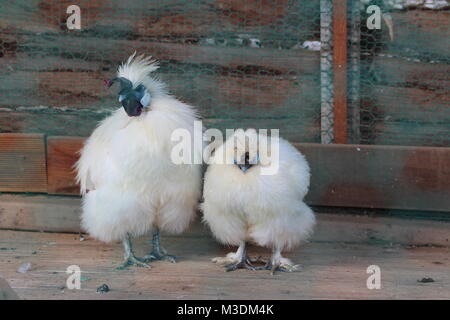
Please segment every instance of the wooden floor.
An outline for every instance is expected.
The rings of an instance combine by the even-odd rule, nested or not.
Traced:
[[[450,299],[450,248],[445,247],[374,244],[351,244],[331,242],[314,242],[306,244],[289,256],[304,267],[302,271],[293,273],[277,273],[273,276],[265,271],[253,271],[241,270],[227,273],[220,267],[210,262],[211,258],[225,254],[229,249],[221,247],[208,236],[164,237],[163,242],[168,251],[179,256],[179,262],[175,264],[168,262],[153,262],[152,269],[134,268],[121,271],[114,269],[120,264],[122,257],[122,248],[120,244],[107,245],[88,238],[83,241],[76,234],[47,233],[0,230],[0,274],[21,299],[408,299]],[[66,268],[71,265],[79,265],[82,271],[81,290],[70,290],[66,288]],[[366,270],[369,265],[378,265],[381,269],[381,290],[369,290],[366,286],[367,276]],[[140,239],[135,246],[140,255],[149,245]],[[104,294],[96,293],[96,288],[105,283],[112,289]],[[263,250],[252,247],[249,252],[254,255],[269,255]],[[22,274],[17,271],[21,265],[30,262],[31,268]],[[432,278],[435,282],[423,283],[417,281],[425,278]]]

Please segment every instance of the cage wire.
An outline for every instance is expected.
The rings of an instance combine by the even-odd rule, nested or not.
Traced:
[[[81,9],[81,30],[67,30],[67,11],[72,1],[5,1],[0,12],[1,25],[0,56],[0,120],[2,132],[37,132],[58,135],[89,135],[98,120],[120,106],[114,92],[105,90],[102,80],[113,76],[119,63],[135,51],[152,55],[161,61],[157,76],[166,82],[172,94],[189,103],[198,107],[206,127],[227,128],[279,128],[281,136],[297,142],[334,143],[333,125],[332,38],[332,0],[305,1],[291,0],[171,0],[157,1],[81,0],[76,3]],[[351,143],[444,146],[449,146],[450,139],[449,88],[448,84],[449,64],[449,4],[442,0],[348,0],[348,136]],[[381,29],[367,29],[367,7],[377,5],[382,11]]]
[[[351,0],[348,10],[352,18],[348,20],[349,44],[349,132],[352,142],[368,144],[428,146],[450,147],[450,114],[448,77],[450,69],[449,64],[450,60],[449,51],[450,45],[449,30],[450,6],[448,1],[435,0]],[[372,4],[380,8],[381,18],[381,29],[369,29],[366,20],[374,13],[367,10]]]
[[[4,57],[2,65],[1,107],[10,111],[34,113],[36,119],[18,120],[15,126],[2,126],[2,131],[39,132],[61,135],[88,135],[97,122],[112,110],[120,106],[114,92],[105,90],[102,80],[113,76],[118,65],[135,51],[153,56],[160,61],[160,68],[155,74],[167,83],[171,93],[182,100],[198,107],[206,127],[227,128],[278,128],[282,136],[294,141],[320,142],[320,1],[267,0],[173,0],[155,1],[81,0],[76,2],[81,12],[81,30],[68,30],[66,9],[73,1],[42,1],[16,1],[3,4],[0,17],[6,23],[0,27],[3,37],[1,53]],[[10,43],[14,43],[14,49],[10,49]]]
[[[334,143],[334,133],[333,92],[333,50],[332,23],[332,11],[333,9],[331,0],[320,0],[320,22],[321,30],[320,36],[321,46],[321,58],[320,62],[321,82],[321,143],[325,144]]]

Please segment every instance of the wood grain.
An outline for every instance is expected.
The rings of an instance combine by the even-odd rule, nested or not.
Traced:
[[[442,89],[450,90],[449,87],[450,80],[448,76],[450,72],[450,64],[433,62],[435,63],[415,61],[411,59],[407,59],[398,57],[390,57],[386,55],[382,56],[377,55],[373,59],[373,70],[379,80],[374,83],[389,86],[415,88],[427,89],[431,90]],[[371,67],[366,63],[361,66],[367,68]]]
[[[387,50],[385,51],[403,56],[408,56],[421,59],[429,60],[448,61],[448,44],[440,39],[448,39],[449,30],[450,12],[447,10],[404,10],[406,11],[391,12],[392,17],[394,24],[394,41],[390,41],[386,39]]]
[[[5,229],[27,230],[57,232],[80,232],[80,222],[81,202],[79,198],[71,197],[35,195],[31,196],[23,195],[6,195],[0,195],[0,228]]]
[[[450,199],[448,195],[450,191],[450,166],[450,148],[413,147],[391,146],[345,145],[296,144],[298,148],[304,153],[311,166],[311,186],[310,191],[306,198],[308,202],[316,205],[331,206],[404,209],[411,210],[424,210],[449,211],[450,205]]]
[[[214,65],[232,69],[249,65],[257,67],[263,70],[273,70],[277,72],[296,74],[317,74],[319,63],[319,52],[302,49],[294,50],[280,50],[273,48],[229,47],[211,46],[194,44],[172,43],[155,41],[112,39],[105,39],[98,37],[79,37],[61,34],[49,35],[45,37],[32,34],[23,34],[20,38],[20,45],[24,52],[37,52],[38,56],[43,55],[48,57],[55,56],[65,56],[69,58],[100,62],[108,64],[113,62],[115,67],[135,51],[151,55],[161,61],[166,61],[197,64]],[[0,32],[1,35],[10,33]],[[85,53],[90,53],[87,58]]]
[[[239,119],[250,115],[254,118],[263,118],[300,117],[311,123],[318,114],[320,91],[316,78],[305,76],[276,77],[259,75],[246,76],[243,70],[230,75],[208,75],[196,76],[192,74],[164,73],[160,72],[156,75],[167,84],[170,92],[181,100],[196,106],[203,118],[218,118],[223,117]],[[103,79],[107,78],[113,73],[76,71],[69,72],[63,71],[18,71],[8,75],[0,76],[0,81],[9,83],[0,91],[3,95],[0,107],[10,108],[23,106],[23,101],[27,100],[31,105],[50,106],[56,113],[61,109],[77,114],[78,110],[89,108],[92,112],[108,108],[115,108],[121,105],[117,101],[117,93],[116,89],[108,90],[104,87]]]
[[[450,191],[448,182],[450,178],[450,148],[412,147],[349,145],[324,145],[307,143],[295,144],[305,155],[310,164],[312,173],[311,188],[307,198],[308,203],[313,205],[347,207],[384,208],[412,210],[424,210],[449,212],[450,204],[448,196]],[[74,175],[72,167],[78,157],[77,153],[82,143],[83,138],[49,138],[48,155],[49,193],[62,194],[79,194],[74,181]]]
[[[347,127],[348,116],[347,109],[347,26],[347,1],[337,0],[333,0],[333,20],[332,24],[333,36],[333,111],[334,121],[333,125],[334,135],[334,142],[339,143],[347,143],[348,136]]]
[[[448,87],[430,86],[419,86],[407,87],[380,85],[372,85],[362,90],[361,105],[362,117],[368,127],[366,141],[375,144],[418,145],[427,146],[450,147],[450,133],[448,129],[450,125],[450,100]]]
[[[35,111],[16,111],[0,110],[0,131],[9,132],[36,133],[44,132],[51,136],[82,136],[86,137],[90,135],[100,120],[106,117],[108,113],[104,112],[97,113],[84,110],[79,112],[72,110],[64,111],[53,110]],[[318,119],[307,117],[301,117],[301,115],[296,114],[289,117],[271,118],[253,118],[249,116],[240,118],[235,118],[231,117],[203,119],[204,128],[217,128],[221,130],[228,128],[279,128],[281,136],[292,141],[299,141],[316,142],[320,140],[320,129],[318,123]]]
[[[80,242],[78,235],[5,231],[0,234],[0,241],[5,248],[14,250],[0,250],[0,270],[21,299],[237,299],[282,299],[450,299],[449,248],[437,247],[404,247],[393,244],[374,245],[335,243],[309,243],[285,255],[303,266],[302,272],[278,273],[272,276],[266,271],[253,271],[243,270],[227,273],[221,267],[210,262],[211,258],[224,255],[235,248],[221,248],[213,239],[202,237],[179,238],[163,236],[162,243],[169,252],[180,257],[177,264],[166,262],[153,262],[151,271],[140,267],[119,271],[115,269],[123,260],[123,250],[121,244],[104,244],[88,238]],[[66,268],[70,265],[80,265],[83,279],[80,290],[68,290],[65,286],[67,278]],[[380,265],[382,271],[381,290],[368,290],[366,284],[368,275],[365,270],[372,264]],[[268,250],[250,246],[249,255],[269,258]],[[135,249],[140,256],[149,250],[149,245],[140,240],[135,242]],[[15,272],[23,262],[31,262],[31,269],[25,274]],[[95,289],[105,282],[111,289],[107,294],[97,294]],[[417,281],[425,277],[432,277],[436,282],[423,284]]]
[[[415,219],[413,215],[408,219],[387,214],[368,215],[364,214],[356,215],[343,212],[336,213],[331,210],[326,213],[321,212],[319,208],[316,212],[318,221],[312,238],[313,242],[323,242],[373,244],[391,243],[406,245],[433,245],[450,247],[449,237],[450,221],[442,217],[438,220]],[[29,230],[41,231],[78,233],[82,231],[80,225],[81,199],[76,197],[51,196],[43,195],[26,196],[18,194],[9,195],[0,195],[0,229]],[[182,237],[211,237],[211,232],[201,221],[201,212],[188,229],[183,233]]]
[[[49,137],[47,140],[47,160],[48,194],[79,194],[79,187],[75,182],[76,175],[74,166],[78,158],[79,153],[83,145],[84,140],[76,137]]]
[[[103,0],[92,1],[86,0],[81,0],[76,3],[82,10],[82,31],[86,33],[92,33],[107,37],[119,36],[132,38],[143,37],[149,37],[176,40],[181,38],[196,40],[200,38],[218,36],[236,36],[244,34],[262,35],[266,38],[270,37],[277,37],[281,33],[284,38],[305,38],[312,34],[318,26],[318,22],[315,18],[318,11],[318,4],[313,2],[300,5],[284,0],[271,1],[249,0],[244,2],[233,0],[209,0],[184,2],[171,0],[155,1],[136,0],[128,3],[116,0],[107,1]],[[65,9],[73,3],[67,0],[58,0],[34,1],[18,0],[4,5],[0,14],[0,27],[11,29],[15,28],[23,31],[45,33],[68,32],[65,24],[68,16]],[[296,34],[292,35],[292,30],[297,30]]]
[[[15,192],[47,192],[47,187],[46,165],[45,150],[45,143],[44,136],[40,134],[9,134],[0,134],[0,191]]]
[[[448,122],[440,122],[436,123],[425,122],[403,121],[401,122],[381,122],[375,123],[370,141],[376,144],[403,145],[425,145],[437,147],[449,147],[450,135]]]

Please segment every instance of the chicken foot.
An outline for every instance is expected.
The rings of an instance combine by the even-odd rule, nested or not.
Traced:
[[[123,265],[117,268],[119,270],[123,270],[130,266],[134,266],[147,268],[149,269],[152,267],[144,262],[147,262],[143,259],[136,257],[132,249],[132,246],[131,237],[128,233],[126,237],[123,241],[123,243],[125,254],[124,256],[125,260],[123,264]]]
[[[167,260],[173,263],[176,263],[176,257],[172,255],[169,255],[165,249],[161,246],[160,241],[160,233],[159,229],[155,229],[154,234],[153,232],[152,242],[153,248],[149,255],[147,255],[143,258],[145,262],[147,262],[157,260]]]
[[[223,264],[227,272],[236,270],[240,269],[257,270],[252,264],[252,262],[256,262],[249,258],[247,254],[246,245],[245,241],[242,241],[236,253],[232,252],[228,253],[225,257],[217,257],[212,259],[212,261],[219,264]]]
[[[288,272],[292,272],[297,271],[301,269],[300,265],[296,265],[290,260],[281,256],[281,249],[277,248],[274,248],[272,256],[264,266],[255,268],[258,270],[270,270],[272,275],[274,275],[275,271]]]

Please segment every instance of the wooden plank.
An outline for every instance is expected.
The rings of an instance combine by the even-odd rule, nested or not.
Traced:
[[[87,0],[81,0],[77,2],[82,11],[82,30],[77,32],[84,34],[95,34],[104,37],[121,37],[126,38],[151,37],[172,40],[184,39],[194,41],[207,37],[230,38],[246,35],[257,36],[267,39],[275,39],[284,40],[292,47],[295,41],[310,39],[318,27],[318,21],[314,18],[318,12],[318,5],[314,2],[301,4],[284,0],[271,1],[249,0],[244,2],[235,0],[208,0],[184,2],[180,1],[154,1],[136,0],[131,3],[124,3],[118,0],[99,0],[94,2]],[[67,32],[65,22],[67,17],[66,8],[72,3],[68,0],[48,0],[44,2],[18,0],[4,5],[0,14],[0,27],[30,32],[50,33]]]
[[[355,207],[384,208],[415,210],[425,210],[448,211],[450,204],[447,195],[450,190],[448,183],[450,176],[450,148],[444,148],[347,145],[325,145],[304,143],[296,145],[305,154],[311,166],[313,175],[311,189],[307,199],[312,205]],[[49,178],[52,186],[49,192],[69,194],[77,194],[73,178],[72,166],[78,157],[75,151],[80,149],[81,139],[73,138],[50,138],[49,157],[52,155],[54,163],[50,163],[49,175],[56,179]]]
[[[68,31],[66,21],[69,16],[66,12],[67,8],[74,3],[69,0],[57,0],[35,1],[19,0],[13,2],[5,3],[2,7],[0,14],[0,28],[10,29],[8,30],[17,29],[23,31],[40,33]],[[102,11],[107,9],[107,1],[103,0],[90,1],[88,0],[81,0],[76,3],[81,8],[81,25],[82,29],[89,28],[93,28],[100,19]],[[114,21],[110,21],[112,25]]]
[[[315,205],[353,207],[382,208],[413,210],[425,210],[448,211],[450,207],[450,199],[448,195],[450,191],[450,166],[450,148],[411,147],[391,146],[297,144],[298,148],[304,153],[310,164],[312,175],[310,192],[307,196],[307,201]]]
[[[167,83],[170,92],[184,101],[196,106],[204,118],[222,117],[243,118],[251,114],[252,118],[289,117],[293,116],[303,118],[307,121],[313,122],[318,113],[320,94],[320,89],[316,78],[305,76],[293,77],[274,77],[255,75],[248,77],[243,73],[235,75],[206,75],[198,74],[198,70],[191,69],[192,73],[157,73],[157,77]],[[58,108],[72,108],[75,113],[79,109],[90,108],[94,111],[104,108],[116,107],[120,105],[117,101],[116,90],[105,90],[103,79],[110,77],[113,73],[100,72],[66,71],[59,72],[51,71],[17,71],[0,77],[0,81],[5,83],[5,87],[0,89],[0,93],[3,97],[0,106],[6,107],[23,106],[26,99],[28,106],[53,106],[57,112]]]
[[[135,51],[142,53],[150,54],[159,60],[172,62],[210,65],[224,68],[228,70],[245,68],[251,66],[249,70],[258,73],[287,73],[291,75],[301,74],[316,75],[319,67],[319,52],[302,49],[296,50],[280,50],[275,48],[226,47],[173,43],[155,41],[107,39],[95,37],[78,37],[67,34],[52,34],[44,37],[32,34],[21,34],[17,46],[25,53],[49,56],[63,56],[72,57],[76,60],[95,61],[106,63],[114,62],[116,65],[124,60]],[[17,36],[15,32],[10,33],[0,30],[0,35],[10,35]]]
[[[0,191],[17,192],[47,192],[46,164],[44,136],[40,134],[0,134]]]
[[[325,213],[318,211],[317,216],[318,221],[312,238],[312,242],[321,242],[371,244],[382,244],[423,245],[450,246],[449,237],[450,221],[446,220],[441,221],[437,220],[413,219],[414,217],[407,219],[390,215],[359,215],[342,213]],[[80,224],[81,200],[76,197],[48,196],[41,195],[27,196],[18,195],[0,195],[0,229],[29,230],[57,232],[68,232],[77,233],[81,232]],[[200,212],[196,220],[180,237],[212,237],[209,229],[200,222]]]
[[[414,121],[433,124],[445,123],[450,124],[450,98],[447,93],[450,93],[449,89],[435,89],[395,87],[374,85],[364,90],[363,106],[367,112],[371,112],[373,116],[373,120],[385,120],[386,122],[397,121]]]
[[[423,145],[433,147],[447,147],[448,149],[450,138],[449,126],[448,122],[440,122],[436,123],[407,121],[400,121],[396,122],[376,122],[373,127],[372,132],[368,139],[375,144],[404,145],[418,146]]]
[[[40,133],[44,132],[48,135],[61,136],[82,136],[86,137],[90,135],[99,121],[107,116],[107,112],[98,112],[87,110],[76,110],[70,109],[66,110],[38,108],[34,109],[23,108],[17,108],[22,111],[16,111],[5,108],[0,110],[0,131],[7,132],[34,133]],[[302,118],[297,115],[288,115],[276,118],[252,118],[251,116],[236,118],[232,117],[203,119],[205,129],[213,127],[222,130],[229,128],[280,128],[280,135],[285,138],[294,141],[318,142],[320,138],[319,120],[309,117]]]
[[[1,76],[0,77],[0,82],[6,84],[0,89],[0,93],[3,98],[0,106],[10,107],[17,106],[49,106],[78,108],[103,105],[106,103],[101,100],[106,99],[110,104],[112,99],[116,100],[113,93],[106,90],[102,80],[108,77],[105,73],[93,72],[27,72],[19,71]]]
[[[449,90],[450,80],[448,76],[450,72],[450,65],[445,63],[432,63],[415,61],[403,58],[391,57],[386,55],[380,56],[378,55],[373,58],[373,71],[379,79],[373,83],[378,85],[414,88],[429,89],[444,89]],[[365,68],[370,68],[366,64]]]
[[[80,231],[80,224],[81,202],[79,198],[73,197],[64,197],[37,195],[24,195],[2,194],[0,204],[0,228],[5,229],[26,230],[56,232],[72,232],[76,233]]]
[[[78,158],[79,152],[82,148],[84,139],[73,137],[49,137],[47,140],[47,164],[48,194],[79,194],[79,186],[75,182],[76,172],[75,174],[74,166]]]
[[[311,190],[307,200],[313,205],[402,209],[447,211],[450,207],[447,195],[449,191],[448,182],[450,171],[448,166],[450,154],[449,148],[403,147],[386,146],[334,145],[298,144],[299,149],[305,154],[311,165],[313,174]],[[57,178],[56,187],[49,192],[59,193],[78,194],[74,186],[71,166],[76,160],[77,156],[75,152],[80,146],[81,140],[74,138],[67,139],[59,138],[51,140],[52,146],[48,149],[57,151],[54,159],[57,170],[55,174]],[[59,156],[63,159],[63,163],[59,164]],[[50,175],[54,174],[50,168]]]
[[[450,124],[449,89],[436,87],[396,87],[373,85],[364,89],[361,101],[362,116],[368,128],[366,139],[367,143],[427,146],[437,146],[446,147],[450,146],[450,136],[448,130]]]
[[[333,0],[333,21],[332,25],[333,31],[333,97],[334,108],[333,106],[334,122],[333,126],[335,142],[338,143],[347,143],[348,136],[347,129],[347,120],[348,116],[347,111],[347,1],[337,0]]]
[[[312,126],[319,115],[320,101],[320,88],[316,78],[304,76],[295,77],[288,79],[284,77],[246,76],[242,74],[235,76],[225,76],[217,75],[213,76],[203,75],[167,73],[159,75],[168,85],[172,93],[180,99],[198,107],[202,118],[251,118],[255,119],[262,118],[279,118],[286,117],[305,118],[301,125]]]
[[[78,236],[65,234],[29,233],[8,231],[0,233],[0,243],[15,250],[0,250],[0,269],[20,298],[28,299],[225,299],[324,299],[450,299],[449,249],[432,247],[403,247],[399,246],[325,243],[309,243],[286,255],[303,266],[302,272],[280,273],[271,276],[269,272],[241,270],[229,273],[224,272],[222,267],[210,262],[211,258],[224,255],[235,248],[223,248],[210,238],[162,238],[163,243],[170,253],[180,256],[180,263],[152,262],[152,269],[134,268],[125,271],[115,270],[123,258],[123,250],[120,244],[103,244],[89,238],[80,242]],[[80,265],[83,279],[80,290],[69,290],[64,287],[67,277],[66,269],[71,264]],[[366,284],[368,275],[365,269],[374,264],[381,266],[381,290],[368,290]],[[269,250],[250,246],[249,255],[269,258]],[[149,245],[141,241],[135,241],[135,248],[140,255],[149,250]],[[30,261],[31,269],[25,274],[16,272],[19,264]],[[96,288],[105,282],[112,290],[104,294],[96,294]],[[436,282],[423,284],[417,281],[425,277],[432,277]]]
[[[16,111],[6,108],[0,110],[0,129],[2,132],[23,133],[45,133],[48,135],[89,136],[92,132],[98,122],[106,116],[106,113],[84,112],[74,112],[70,110],[66,112],[56,109],[44,109],[38,107],[34,110],[24,109],[17,108],[22,111]]]
[[[420,59],[424,61],[436,60],[441,61],[448,61],[448,43],[440,39],[447,39],[448,35],[450,16],[450,11],[446,10],[406,10],[404,11],[394,11],[390,13],[394,24],[394,41],[390,41],[386,32],[385,37],[386,49],[382,51],[402,56],[406,56]]]

